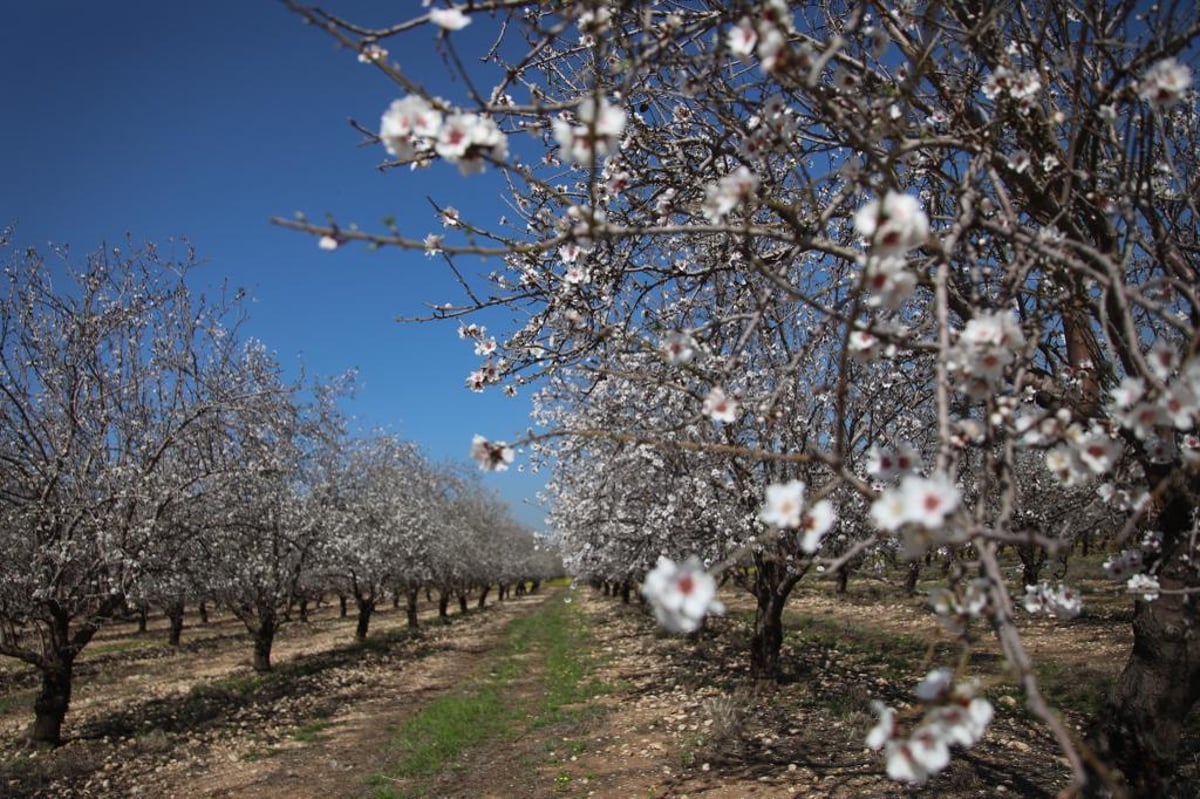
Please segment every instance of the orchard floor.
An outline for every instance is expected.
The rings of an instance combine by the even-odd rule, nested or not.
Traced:
[[[920,601],[853,582],[849,597],[834,598],[820,586],[804,588],[790,606],[782,682],[751,681],[744,651],[751,606],[724,590],[731,611],[694,640],[665,636],[638,608],[584,589],[553,588],[451,617],[447,625],[426,610],[419,636],[405,632],[403,612],[380,612],[365,646],[351,646],[353,622],[324,607],[306,624],[289,624],[275,648],[276,673],[262,679],[249,670],[248,643],[228,617],[185,632],[185,647],[172,651],[156,626],[140,637],[123,626],[107,630],[85,655],[61,749],[29,752],[18,744],[32,697],[32,676],[10,662],[0,663],[0,797],[320,797],[710,797],[1049,797],[1066,785],[1068,772],[1049,735],[1025,710],[991,641],[982,635],[969,656],[998,712],[984,740],[968,753],[956,752],[950,768],[921,788],[902,787],[883,778],[881,757],[863,746],[874,697],[901,705],[928,668],[955,664],[960,653],[946,633],[929,635],[937,626]],[[1128,605],[1100,598],[1080,620],[1025,622],[1028,645],[1043,661],[1042,680],[1073,728],[1122,667],[1129,643]],[[417,719],[437,712],[443,698],[486,694],[507,707],[502,726],[480,735],[426,772],[404,771],[397,742]],[[513,638],[517,625],[550,626],[550,613],[566,615],[572,651],[566,665],[542,638]]]

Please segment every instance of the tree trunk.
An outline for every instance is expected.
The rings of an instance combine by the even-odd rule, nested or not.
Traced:
[[[850,569],[844,564],[837,570],[836,577],[836,594],[845,594],[848,589],[848,582],[850,574]]]
[[[272,668],[270,659],[274,636],[277,630],[277,623],[273,613],[260,614],[257,628],[253,633],[254,642],[253,669],[257,672],[268,672]]]
[[[483,610],[486,606],[486,600],[491,588],[490,584],[485,584],[482,588],[477,603],[477,607]]]
[[[1102,761],[1117,768],[1124,776],[1131,797],[1169,797],[1186,795],[1183,787],[1172,782],[1178,760],[1181,732],[1185,720],[1200,695],[1200,637],[1194,633],[1200,626],[1200,609],[1192,595],[1163,593],[1154,602],[1136,601],[1133,625],[1134,641],[1131,656],[1112,693],[1093,723],[1091,739]],[[1177,487],[1165,500],[1157,528],[1164,534],[1158,579],[1163,589],[1195,589],[1197,581],[1188,559],[1193,502],[1187,492]],[[1093,774],[1087,790],[1090,796],[1102,796],[1098,778]]]
[[[375,599],[358,598],[357,603],[358,612],[355,639],[361,641],[366,639],[371,616],[375,609]]]
[[[459,605],[460,613],[465,614],[468,612],[468,598],[465,591],[458,591],[457,596]]]
[[[168,603],[165,609],[169,622],[169,646],[176,647],[180,646],[182,632],[184,627],[184,603],[181,601],[173,601]]]
[[[35,700],[34,705],[35,718],[28,732],[28,739],[31,743],[58,746],[61,742],[61,729],[70,703],[72,686],[73,658],[59,656],[45,664],[41,669],[42,681],[41,691]]]
[[[904,589],[907,596],[912,596],[916,593],[916,589],[920,574],[920,560],[915,560],[909,563],[909,570],[904,585]]]
[[[1045,548],[1032,544],[1021,544],[1016,547],[1022,566],[1022,586],[1037,585],[1041,578],[1041,574],[1047,559],[1047,553]]]
[[[419,597],[419,587],[415,587],[407,590],[407,602],[406,606],[407,624],[408,628],[415,629],[419,628],[419,623],[417,605]]]
[[[144,602],[139,602],[137,606],[137,631],[139,634],[147,632],[148,620],[148,604]]]
[[[760,593],[757,603],[754,630],[751,642],[751,672],[753,677],[760,679],[774,678],[779,675],[780,655],[783,638],[782,614],[787,598],[781,598],[773,591],[768,589]]]
[[[757,600],[754,630],[750,644],[751,674],[758,679],[776,678],[780,672],[780,655],[783,639],[782,615],[788,596],[799,579],[799,575],[789,573],[781,563],[763,554],[755,554],[754,594]]]
[[[532,585],[530,591],[531,594],[537,594],[540,588],[540,580],[533,580]]]
[[[343,594],[339,594],[339,610],[340,618],[346,618],[348,615],[348,598]]]
[[[438,610],[439,618],[444,620],[449,618],[448,608],[451,595],[449,591],[445,589],[440,589],[438,599]]]
[[[201,601],[198,607],[198,611],[200,619],[202,625],[207,625],[209,622],[209,617],[208,608],[206,602]]]
[[[632,583],[630,580],[625,580],[621,585],[621,597],[622,603],[627,605],[630,604],[631,599]]]
[[[309,601],[306,597],[299,600],[299,620],[306,623],[309,621],[309,616],[308,607]]]

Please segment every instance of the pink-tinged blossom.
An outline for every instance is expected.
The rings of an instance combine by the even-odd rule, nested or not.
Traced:
[[[1191,71],[1189,67],[1173,58],[1167,58],[1157,62],[1150,67],[1138,83],[1138,96],[1158,108],[1170,108],[1182,99],[1192,83]]]
[[[731,423],[737,420],[739,413],[739,404],[734,400],[726,396],[725,392],[719,387],[713,387],[704,400],[702,409],[704,414],[718,422],[725,423]]]
[[[698,629],[708,614],[720,615],[724,613],[724,605],[716,599],[716,581],[704,568],[697,557],[691,556],[681,565],[662,555],[653,570],[646,574],[641,587],[641,593],[651,605],[658,621],[664,628],[673,633],[691,633]]]
[[[507,156],[507,138],[492,118],[472,113],[455,113],[444,120],[436,138],[435,149],[437,154],[449,162],[458,164],[461,172],[465,174],[483,170],[484,155],[500,161]]]
[[[693,361],[697,352],[696,342],[690,335],[680,332],[672,332],[662,341],[661,348],[668,363],[672,365],[678,365],[687,364]]]
[[[627,118],[625,111],[601,98],[598,103],[594,97],[585,97],[576,110],[576,116],[581,124],[573,125],[562,117],[553,121],[552,126],[555,137],[569,160],[582,165],[588,165],[597,157],[608,155],[616,151],[619,146]]]
[[[920,470],[922,463],[920,455],[908,442],[898,441],[894,448],[874,446],[869,449],[867,454],[868,458],[867,467],[868,474],[880,482],[887,482],[898,476],[904,475]]]
[[[878,356],[880,347],[880,340],[870,332],[861,330],[852,330],[849,335],[847,341],[847,353],[853,359],[859,362],[868,362],[873,360]]]
[[[802,516],[800,522],[800,528],[803,534],[800,544],[802,550],[809,555],[815,554],[819,549],[824,536],[832,527],[836,519],[836,514],[832,503],[827,500],[820,500],[807,509]]]
[[[796,528],[800,526],[806,488],[805,483],[800,480],[792,480],[786,483],[777,483],[766,486],[765,501],[757,517],[764,523],[781,528]]]
[[[1061,619],[1069,619],[1078,616],[1082,608],[1082,600],[1078,592],[1064,585],[1060,585],[1057,589],[1051,588],[1048,582],[1043,580],[1037,585],[1026,585],[1026,592],[1023,602],[1025,609],[1032,614],[1044,613],[1049,615],[1053,615]]]
[[[1194,425],[1196,416],[1200,409],[1195,394],[1185,383],[1177,383],[1166,390],[1163,395],[1161,405],[1166,417],[1175,428],[1182,431],[1190,430]]]
[[[928,478],[908,474],[902,479],[898,490],[903,498],[906,511],[906,521],[917,524],[928,529],[936,529],[941,528],[946,517],[959,507],[960,494],[957,488],[944,473],[939,472]]]
[[[1129,376],[1125,376],[1118,385],[1109,392],[1113,403],[1119,410],[1127,410],[1142,399],[1145,395],[1146,390],[1144,382],[1140,378]]]
[[[753,22],[748,18],[744,17],[730,31],[727,38],[727,43],[731,53],[740,58],[747,59],[753,54],[758,41],[758,34]]]
[[[916,197],[910,194],[888,191],[882,200],[872,199],[855,213],[853,221],[856,229],[860,235],[867,239],[874,251],[884,254],[903,254],[912,249],[922,246],[929,238],[929,220]]]
[[[410,160],[428,149],[428,140],[438,135],[443,121],[442,114],[431,106],[424,98],[416,95],[410,95],[392,102],[381,118],[380,139],[389,153],[396,158],[402,160]]]
[[[904,257],[893,255],[871,255],[867,259],[864,271],[864,279],[866,287],[869,292],[868,304],[873,307],[882,307],[894,310],[899,308],[912,294],[916,287],[916,275],[909,267]]]
[[[1119,440],[1113,438],[1102,432],[1096,431],[1080,437],[1075,443],[1076,450],[1080,461],[1096,474],[1103,474],[1112,470],[1123,451],[1123,447]]]
[[[470,455],[478,464],[480,469],[486,471],[505,471],[514,460],[515,453],[512,447],[503,442],[491,442],[480,434],[473,437]]]
[[[436,8],[430,10],[429,15],[430,22],[445,30],[452,31],[461,30],[471,23],[471,19],[458,7]]]

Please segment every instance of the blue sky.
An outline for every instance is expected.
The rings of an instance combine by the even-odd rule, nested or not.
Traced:
[[[419,238],[439,228],[427,197],[455,206],[469,218],[492,222],[503,212],[495,182],[461,177],[447,164],[423,171],[377,170],[386,153],[379,146],[363,146],[348,118],[376,130],[381,113],[400,91],[386,78],[273,0],[206,0],[202,2],[41,0],[7,6],[0,32],[0,73],[6,77],[0,133],[0,226],[15,224],[15,242],[19,247],[67,243],[79,257],[101,244],[154,241],[165,249],[168,239],[186,236],[206,262],[199,279],[215,285],[227,278],[253,299],[246,331],[278,352],[283,362],[321,376],[359,369],[358,397],[346,407],[365,429],[383,427],[419,443],[436,459],[465,460],[472,433],[509,440],[528,426],[528,389],[516,398],[467,392],[462,381],[479,362],[452,324],[398,325],[396,317],[418,315],[428,303],[460,299],[446,266],[419,253],[344,247],[330,254],[317,249],[314,239],[269,225],[269,217],[302,211],[319,222],[331,211],[340,223],[381,230],[380,219],[393,214],[405,234]],[[432,46],[431,29],[387,45],[406,73],[448,98],[461,95]],[[330,0],[324,7],[348,19],[372,25],[397,22],[421,13],[420,2]],[[540,528],[544,513],[528,504],[543,484],[541,476],[513,471],[485,478],[509,499],[523,522]],[[468,273],[486,273],[499,264],[476,260],[459,264]]]

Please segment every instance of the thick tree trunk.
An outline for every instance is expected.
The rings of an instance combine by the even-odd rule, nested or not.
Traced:
[[[143,602],[139,602],[137,606],[137,633],[146,633],[148,625],[148,613],[149,607],[147,603]]]
[[[253,668],[256,672],[267,672],[271,670],[271,652],[273,644],[273,640],[277,630],[277,621],[273,613],[260,614],[257,627],[253,634],[254,641]]]
[[[468,598],[465,591],[459,591],[457,595],[460,613],[465,614],[468,612]]]
[[[477,607],[483,610],[486,606],[486,600],[491,588],[490,584],[487,584],[482,587],[477,603]]]
[[[531,594],[537,594],[540,589],[540,580],[533,580],[532,585],[530,591]]]
[[[407,591],[407,601],[406,608],[407,626],[411,629],[418,629],[419,623],[417,605],[419,597],[419,588],[412,588]]]
[[[34,703],[35,718],[28,732],[28,740],[33,744],[57,746],[61,743],[61,729],[70,704],[72,685],[73,657],[57,657],[41,667],[42,683],[41,690]]]
[[[439,618],[444,620],[449,618],[448,610],[451,595],[449,590],[444,589],[440,589],[438,599],[438,610]]]
[[[358,598],[357,603],[358,612],[355,636],[357,640],[361,641],[366,639],[369,625],[371,617],[375,609],[375,599]]]
[[[209,622],[209,614],[206,602],[201,601],[198,607],[198,611],[200,619],[202,625],[207,625]]]
[[[630,604],[631,598],[632,583],[628,579],[621,584],[621,597],[622,603],[627,605]]]
[[[837,571],[836,576],[836,594],[845,594],[848,589],[848,583],[850,574],[850,570],[846,565],[842,565]]]
[[[340,618],[346,618],[348,615],[348,600],[347,596],[343,594],[339,594],[339,610]]]
[[[176,647],[180,646],[182,632],[184,627],[184,603],[181,601],[174,601],[167,604],[165,609],[169,622],[169,646]]]
[[[1200,696],[1200,610],[1193,595],[1164,593],[1152,602],[1137,600],[1133,624],[1134,644],[1130,658],[1109,700],[1103,705],[1092,727],[1092,743],[1103,762],[1117,768],[1124,775],[1130,797],[1168,797],[1193,795],[1172,781],[1179,757],[1180,736],[1185,720]],[[1188,558],[1193,495],[1177,488],[1164,503],[1158,526],[1164,537],[1158,578],[1162,589],[1194,589],[1198,583]],[[1100,779],[1093,774],[1088,795],[1101,796]]]
[[[780,672],[780,655],[783,639],[782,614],[790,593],[800,576],[791,574],[777,561],[763,555],[756,555],[754,594],[757,600],[754,630],[750,643],[751,674],[758,679],[776,678]]]
[[[309,622],[309,613],[308,609],[309,601],[306,597],[299,600],[299,618],[301,622]]]
[[[786,600],[777,596],[774,591],[767,590],[762,592],[758,598],[753,635],[751,641],[751,672],[753,677],[760,679],[773,678],[779,675],[780,667],[780,655],[783,638],[782,615]]]
[[[1041,574],[1047,559],[1047,553],[1045,548],[1032,544],[1019,544],[1016,549],[1022,564],[1022,586],[1037,585],[1041,578]]]

